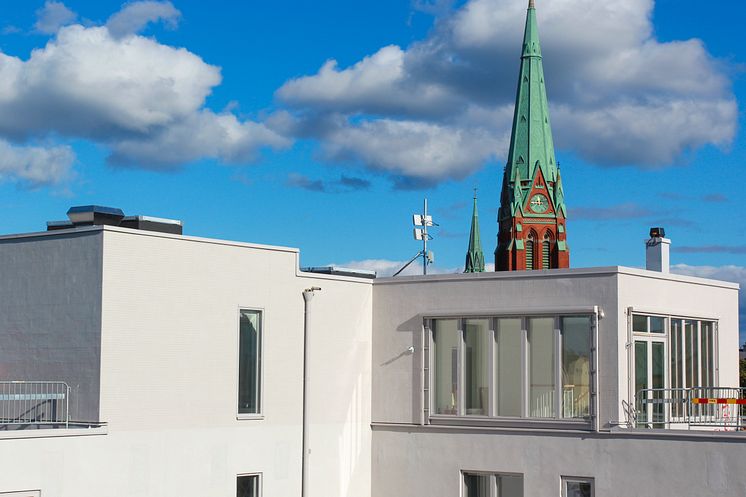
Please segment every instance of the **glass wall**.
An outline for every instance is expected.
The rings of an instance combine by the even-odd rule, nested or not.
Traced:
[[[459,344],[460,340],[459,325],[459,320],[455,319],[434,321],[433,334],[435,345],[435,387],[436,395],[435,399],[436,413],[441,414],[458,414],[459,404]]]
[[[590,315],[573,316],[545,316],[453,319],[449,318],[429,320],[432,340],[430,363],[432,387],[428,392],[433,414],[442,415],[587,419],[591,412],[591,346],[593,321]]]
[[[261,311],[253,310],[240,310],[239,335],[239,369],[238,392],[238,414],[256,414],[260,412],[261,363],[261,336],[262,316]]]

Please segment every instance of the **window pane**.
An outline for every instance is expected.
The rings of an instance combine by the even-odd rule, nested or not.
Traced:
[[[250,476],[239,476],[237,479],[237,497],[259,497],[259,477],[256,475],[252,475]]]
[[[528,337],[529,347],[529,396],[530,416],[550,418],[556,416],[554,395],[555,389],[555,376],[554,371],[555,367],[554,346],[554,318],[530,318],[529,323]]]
[[[570,418],[580,418],[589,416],[590,394],[590,350],[591,320],[589,316],[582,317],[562,317],[562,333],[563,411],[563,416]]]
[[[498,497],[523,497],[523,477],[514,475],[501,475],[498,480]]]
[[[714,383],[714,376],[713,339],[714,341],[713,332],[714,326],[712,322],[701,322],[701,342],[700,351],[702,378],[702,386],[709,387],[715,386]]]
[[[681,357],[682,353],[681,346],[681,320],[672,320],[671,325],[671,341],[670,352],[671,376],[672,396],[673,402],[671,407],[673,417],[679,417],[683,415],[683,409],[686,396],[684,391],[675,389],[683,388],[682,379],[683,368]]]
[[[647,392],[643,391],[648,389],[648,367],[647,342],[641,341],[635,341],[635,395],[636,407],[638,414],[638,422],[647,422],[647,404],[643,404],[642,400],[647,398]]]
[[[695,322],[691,321],[684,321],[685,353],[685,387],[693,387],[698,386],[699,379],[697,373],[697,366],[693,354],[693,348],[697,343],[695,339]]]
[[[242,310],[240,314],[239,367],[239,413],[259,413],[261,359],[260,355],[261,347],[261,311]]]
[[[464,484],[465,490],[464,497],[490,497],[490,487],[492,479],[492,475],[464,474]]]
[[[646,333],[648,332],[647,321],[647,316],[641,315],[633,315],[633,332]]]
[[[488,415],[489,394],[488,388],[489,380],[489,351],[491,344],[489,319],[470,319],[466,321],[465,331],[465,392],[466,398],[465,402],[466,414],[479,415]]]
[[[585,481],[566,481],[565,497],[592,497],[592,486],[591,482]]]
[[[652,366],[652,388],[659,389],[653,395],[653,399],[662,401],[666,394],[661,389],[665,388],[665,365],[664,350],[665,344],[662,342],[651,342]],[[665,406],[663,402],[653,403],[652,423],[663,423],[665,420],[664,410]],[[663,429],[663,425],[655,425],[654,427]]]
[[[665,333],[664,322],[665,324],[664,318],[660,317],[655,317],[651,316],[649,323],[650,326],[649,331],[651,333],[657,333],[661,334]]]
[[[518,417],[522,415],[522,380],[523,376],[522,355],[522,332],[521,319],[498,319],[498,358],[496,370],[497,400],[497,415],[502,416],[513,416]]]
[[[435,320],[433,326],[436,355],[435,373],[436,393],[436,414],[458,414],[459,391],[458,386],[458,363],[459,321],[455,319],[449,320]]]

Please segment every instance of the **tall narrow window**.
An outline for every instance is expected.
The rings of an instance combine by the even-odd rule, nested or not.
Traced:
[[[555,418],[555,377],[554,370],[555,366],[554,341],[554,318],[530,318],[528,333],[529,357],[529,395],[530,417]]]
[[[549,232],[545,232],[544,239],[542,242],[542,269],[551,269],[551,236]]]
[[[489,374],[490,369],[489,356],[491,341],[489,319],[467,319],[464,332],[465,346],[465,406],[467,415],[487,415],[489,400]]]
[[[239,365],[238,398],[238,414],[256,414],[260,412],[261,366],[261,341],[262,315],[261,311],[251,310],[240,310]]]
[[[243,475],[237,477],[237,497],[260,497],[260,479],[259,475]]]
[[[435,365],[436,375],[435,380],[436,392],[436,413],[441,414],[459,414],[460,395],[459,386],[459,320],[453,319],[441,319],[433,321],[433,329],[435,345]]]
[[[525,245],[526,261],[526,269],[529,270],[535,269],[534,264],[535,236],[533,232],[528,235]]]

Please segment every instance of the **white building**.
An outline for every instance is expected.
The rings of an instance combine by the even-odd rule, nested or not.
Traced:
[[[746,448],[738,405],[699,406],[694,398],[742,398],[740,391],[696,389],[702,386],[737,387],[738,285],[730,283],[620,267],[371,279],[300,272],[298,250],[191,237],[142,229],[78,224],[63,230],[0,237],[0,441],[0,495],[73,497],[177,495],[280,496],[286,497],[487,496],[590,495],[604,496],[693,495],[746,495],[746,477],[741,470]],[[71,390],[36,384],[31,381],[65,382]],[[306,435],[305,489],[302,494],[304,430]],[[308,366],[304,423],[304,356]]]

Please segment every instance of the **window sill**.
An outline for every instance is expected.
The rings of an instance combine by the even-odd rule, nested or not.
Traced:
[[[258,414],[237,414],[236,417],[237,420],[262,420],[264,419],[264,415],[260,413],[256,413]]]
[[[478,415],[468,415],[462,416],[461,415],[431,415],[428,422],[433,425],[458,426],[489,427],[522,428],[534,429],[581,430],[592,430],[592,425],[591,420],[587,418],[579,419],[524,418],[502,417],[493,417]]]

